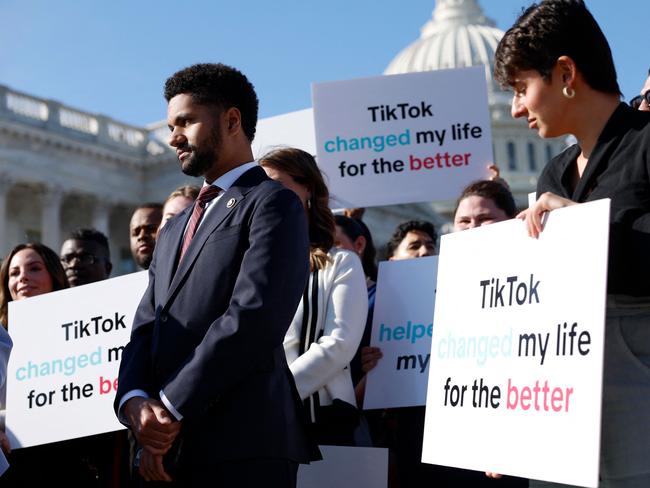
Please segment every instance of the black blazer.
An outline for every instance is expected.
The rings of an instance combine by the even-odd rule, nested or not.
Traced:
[[[136,313],[130,341],[123,351],[115,408],[124,394],[134,389],[141,389],[157,400],[160,389],[183,417],[182,424],[184,464],[202,464],[229,459],[282,458],[304,463],[316,452],[306,433],[299,399],[285,358],[282,343],[305,286],[309,270],[309,246],[305,211],[295,194],[268,178],[260,167],[247,170],[225,193],[206,216],[181,262],[177,264],[177,258],[191,207],[169,221],[160,233],[149,272],[149,284]]]

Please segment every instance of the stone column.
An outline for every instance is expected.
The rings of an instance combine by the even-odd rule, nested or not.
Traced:
[[[61,233],[60,224],[61,204],[63,199],[64,193],[62,188],[58,186],[46,187],[42,199],[41,230],[42,242],[53,250],[58,254],[61,244]]]
[[[94,206],[93,217],[92,224],[93,228],[101,232],[108,237],[109,234],[109,228],[111,203],[107,201],[103,200],[96,200]]]
[[[6,209],[7,205],[7,196],[10,189],[14,183],[13,179],[8,175],[2,172],[0,175],[0,252],[3,257],[9,250],[10,243],[7,233],[7,213]]]
[[[7,97],[8,91],[9,91],[7,87],[3,85],[0,85],[0,113],[4,113],[8,111],[7,106]]]

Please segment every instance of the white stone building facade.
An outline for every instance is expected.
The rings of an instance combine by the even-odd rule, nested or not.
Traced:
[[[92,114],[48,100],[35,97],[0,85],[0,252],[3,256],[16,244],[29,241],[41,241],[58,252],[66,234],[78,227],[93,227],[109,235],[115,276],[136,270],[129,251],[128,222],[132,211],[137,205],[151,201],[162,202],[174,188],[183,184],[200,182],[181,174],[175,154],[164,142],[167,130],[164,123],[156,122],[147,128],[130,126],[103,115]],[[564,140],[543,140],[522,121],[510,117],[511,94],[501,90],[492,79],[494,51],[503,33],[484,14],[476,0],[437,0],[432,17],[421,29],[421,37],[400,52],[387,67],[385,73],[389,74],[480,65],[485,66],[492,123],[494,158],[511,186],[519,206],[525,206],[527,193],[534,190],[539,172],[546,162],[564,147]],[[438,202],[427,204],[412,204],[368,209],[365,218],[380,248],[398,222],[415,218],[431,220],[439,226],[449,223],[453,202]]]
[[[488,89],[488,101],[491,113],[494,162],[498,164],[502,175],[508,182],[519,207],[527,207],[527,194],[535,190],[538,174],[548,161],[565,148],[565,139],[542,140],[535,131],[530,130],[525,120],[514,120],[510,114],[512,93],[504,91],[493,80],[494,54],[503,33],[484,13],[476,0],[437,0],[431,19],[422,26],[420,38],[402,50],[389,64],[383,74],[394,74],[484,65]],[[448,230],[455,201],[402,205],[369,209],[365,217],[373,231],[376,243],[381,246],[399,222],[415,218],[430,220],[444,231]]]
[[[40,241],[58,252],[67,233],[79,227],[94,227],[109,236],[115,276],[136,270],[130,256],[128,237],[128,223],[133,209],[139,204],[150,201],[162,201],[175,187],[190,181],[179,171],[176,156],[147,129],[125,125],[105,116],[88,113],[51,101],[34,97],[0,85],[0,252],[4,255],[19,242]]]

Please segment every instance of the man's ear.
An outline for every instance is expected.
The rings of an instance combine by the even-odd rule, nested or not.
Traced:
[[[367,241],[365,237],[361,235],[361,236],[356,237],[358,238],[354,241],[354,248],[358,255],[362,255],[365,250],[367,243]]]
[[[235,107],[230,107],[224,114],[225,122],[225,126],[228,132],[233,135],[237,133],[241,128],[241,114],[239,110]]]

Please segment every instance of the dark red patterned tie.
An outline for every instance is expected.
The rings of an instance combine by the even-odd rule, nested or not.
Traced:
[[[191,241],[195,234],[208,202],[217,197],[221,190],[219,187],[212,185],[202,187],[196,200],[195,200],[192,213],[187,230],[184,237],[179,261],[182,259],[189,246]]]

